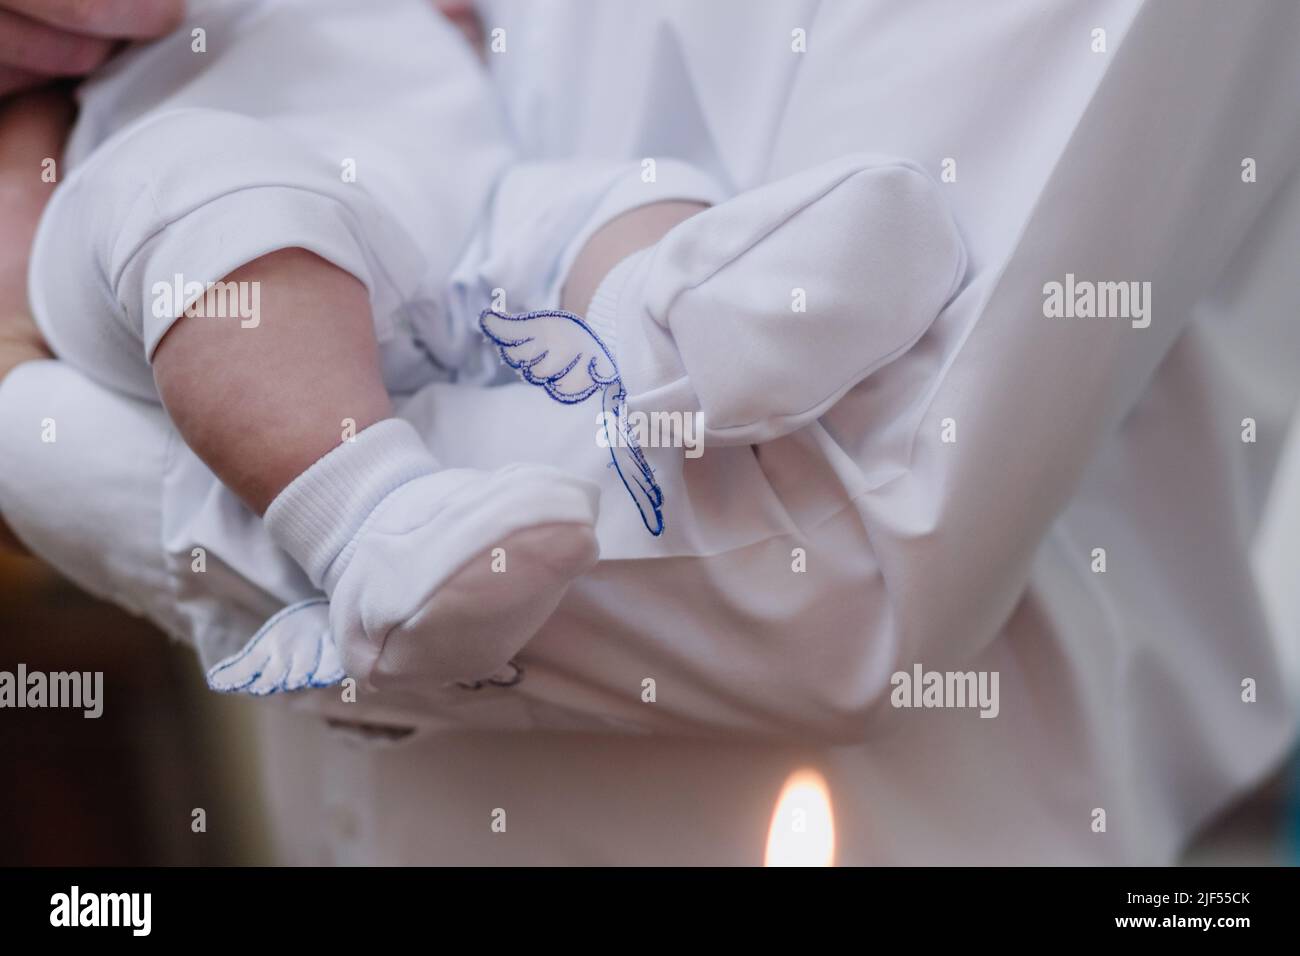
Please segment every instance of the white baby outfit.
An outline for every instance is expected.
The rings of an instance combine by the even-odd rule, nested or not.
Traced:
[[[156,396],[148,359],[199,290],[267,251],[302,246],[359,278],[368,287],[388,385],[395,393],[450,373],[467,382],[492,374],[487,338],[510,366],[562,404],[576,404],[600,389],[612,465],[650,535],[661,535],[673,509],[627,422],[629,412],[700,416],[704,441],[720,445],[769,440],[812,421],[879,364],[917,340],[959,286],[965,253],[932,181],[917,168],[885,157],[851,155],[729,201],[712,177],[668,157],[647,178],[634,162],[504,164],[509,155],[483,75],[458,37],[421,3],[392,0],[361,15],[350,5],[240,3],[196,10],[211,47],[197,53],[190,30],[135,52],[89,89],[62,183],[42,221],[33,255],[31,292],[37,319],[58,356],[107,386],[149,401]],[[492,472],[442,468],[408,423],[390,419],[344,441],[281,492],[265,514],[268,531],[330,601],[311,595],[282,612],[209,674],[213,687],[259,694],[328,685],[348,673],[371,682],[480,680],[500,672],[553,612],[572,578],[595,562],[596,483],[553,468],[526,464]],[[555,306],[571,259],[599,227],[627,210],[663,198],[714,205],[620,265],[600,286],[586,322],[488,310],[478,318],[499,287],[523,306]],[[810,286],[814,306],[795,305],[789,275]]]

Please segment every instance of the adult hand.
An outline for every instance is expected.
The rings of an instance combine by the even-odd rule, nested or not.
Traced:
[[[461,32],[474,50],[482,57],[485,38],[481,21],[478,15],[474,0],[435,0],[435,8]]]
[[[43,173],[46,159],[58,160],[75,111],[68,95],[52,88],[19,95],[0,103],[0,382],[13,369],[24,362],[51,357],[29,311],[26,280],[32,240],[38,220],[54,186]],[[22,550],[0,515],[0,549]]]
[[[147,39],[163,35],[176,27],[184,15],[184,0],[0,0],[0,96],[42,84],[54,77],[82,76],[100,65],[120,41]]]
[[[63,146],[74,115],[74,107],[67,93],[52,88],[20,94],[0,103],[0,360],[0,381],[16,363],[13,358],[48,354],[29,312],[26,280],[32,240],[41,214],[55,186]]]

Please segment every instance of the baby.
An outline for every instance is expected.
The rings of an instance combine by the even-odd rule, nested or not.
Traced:
[[[630,496],[640,533],[663,534],[672,512],[647,458],[627,434],[609,442],[612,481],[601,485],[549,467],[521,463],[492,473],[441,466],[389,399],[449,374],[484,383],[488,347],[553,400],[576,405],[597,394],[616,429],[630,403],[701,413],[717,442],[765,441],[814,419],[875,367],[920,337],[956,289],[965,269],[961,242],[930,181],[908,164],[851,156],[724,202],[727,192],[703,171],[665,158],[649,181],[638,163],[515,163],[482,68],[462,39],[422,0],[230,0],[196,5],[176,35],[122,55],[86,88],[59,184],[33,246],[30,292],[35,317],[55,353],[104,385],[164,406],[187,446],[264,521],[272,540],[292,557],[328,603],[328,632],[304,638],[273,621],[209,677],[215,688],[263,693],[318,686],[412,664],[433,681],[480,681],[500,672],[554,610],[572,581],[596,562],[598,505],[606,493]],[[493,303],[495,289],[533,311],[512,313]],[[813,289],[814,307],[791,309],[794,288]],[[508,555],[509,574],[494,574],[494,554]]]

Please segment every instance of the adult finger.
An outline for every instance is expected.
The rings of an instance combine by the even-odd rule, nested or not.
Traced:
[[[160,36],[173,30],[183,20],[185,0],[0,0],[1,7],[71,33],[118,39],[145,39]]]
[[[17,170],[25,170],[33,181],[39,181],[43,159],[59,157],[76,112],[74,101],[66,90],[53,86],[47,89],[27,93],[0,103],[0,173]],[[12,189],[5,195],[12,196]]]
[[[93,37],[67,32],[19,14],[0,9],[0,65],[43,75],[82,75],[92,70],[106,59],[113,47],[113,41],[100,37]]]
[[[0,99],[15,92],[33,87],[49,81],[47,77],[10,67],[0,66]]]
[[[45,351],[41,336],[29,313],[26,282],[32,239],[44,206],[55,186],[45,174],[48,159],[58,159],[76,110],[69,92],[54,85],[10,98],[0,104],[0,377],[17,361],[39,356]]]

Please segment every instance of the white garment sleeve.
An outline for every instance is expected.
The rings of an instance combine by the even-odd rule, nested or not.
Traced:
[[[162,406],[103,387],[63,361],[32,361],[13,369],[0,383],[0,511],[19,539],[34,553],[87,592],[148,618],[171,637],[195,646],[204,667],[237,649],[274,612],[312,593],[313,588],[293,562],[273,544],[261,521],[207,471],[174,431]],[[185,501],[184,511],[169,504]]]
[[[894,673],[914,665],[964,667],[996,641],[1028,586],[1033,560],[1103,445],[1143,395],[1153,375],[1252,228],[1294,174],[1300,150],[1300,115],[1286,93],[1300,84],[1300,65],[1291,53],[1300,30],[1300,10],[1258,6],[1247,18],[1204,4],[1195,30],[1170,30],[1170,6],[1152,3],[1141,9],[1052,169],[1010,253],[984,268],[917,343],[800,433],[754,448],[717,448],[684,465],[661,449],[647,452],[663,490],[666,531],[656,544],[602,499],[602,567],[590,589],[587,628],[576,614],[529,647],[537,665],[519,691],[537,702],[583,709],[623,726],[666,731],[780,731],[839,740],[860,739],[878,725]],[[562,412],[494,396],[496,428],[516,436],[516,454],[577,456],[585,435],[567,434]],[[1069,318],[1052,313],[1049,290],[1072,277],[1091,283],[1122,283],[1130,304]],[[450,431],[451,410],[446,425],[429,431],[444,461],[474,453]],[[1242,182],[1241,145],[1276,179]],[[658,680],[659,702],[648,707],[627,691],[646,676]],[[792,548],[806,551],[807,577],[791,573]],[[1150,101],[1161,102],[1161,135],[1150,135]]]
[[[174,636],[185,631],[173,598],[172,583],[160,560],[162,479],[174,435],[160,406],[110,392],[59,361],[34,361],[15,368],[0,383],[0,510],[20,541],[83,589],[136,614],[145,614]]]

